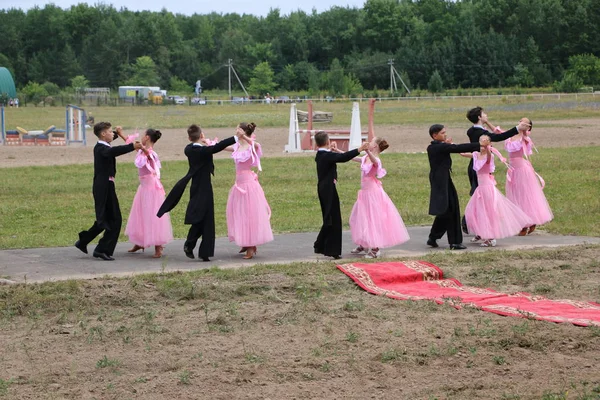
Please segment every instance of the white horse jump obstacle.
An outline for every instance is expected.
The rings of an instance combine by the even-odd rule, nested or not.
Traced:
[[[72,105],[68,105],[66,109],[66,144],[75,143],[82,143],[85,147],[86,143],[85,125],[86,125],[87,118],[85,110],[79,107]]]
[[[345,151],[357,148],[366,140],[369,141],[374,137],[374,122],[373,124],[375,99],[370,99],[369,104],[369,128],[367,132],[361,132],[360,114],[359,103],[355,102],[353,104],[351,126],[350,130],[339,130],[313,129],[312,124],[312,102],[308,101],[308,129],[299,130],[299,124],[296,107],[295,103],[291,105],[288,139],[288,143],[283,150],[289,153],[295,152],[310,151],[314,150],[313,138],[316,133],[320,132],[324,132],[328,133],[332,142],[336,142],[339,149]]]

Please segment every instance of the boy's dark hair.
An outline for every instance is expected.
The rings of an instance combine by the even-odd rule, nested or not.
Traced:
[[[444,129],[444,125],[440,124],[433,124],[429,129],[429,134],[433,139],[433,135],[438,133],[442,131]]]
[[[161,138],[162,134],[159,130],[155,130],[155,129],[150,128],[146,130],[146,135],[150,137],[150,140],[154,143],[155,143]]]
[[[531,131],[533,127],[533,122],[532,120],[528,118],[530,126],[529,131]]]
[[[478,122],[479,119],[483,110],[483,108],[478,106],[468,111],[466,115],[467,119],[474,124]]]
[[[314,137],[317,147],[322,147],[326,145],[328,140],[329,140],[329,137],[327,133],[323,131],[320,131],[316,133]]]
[[[243,122],[239,124],[240,128],[244,131],[247,136],[250,137],[256,128],[256,124],[252,122],[248,123]]]
[[[189,126],[187,130],[189,138],[190,139],[194,141],[196,141],[200,139],[202,131],[200,127],[195,124],[193,124]]]
[[[99,138],[101,133],[105,130],[108,129],[110,129],[112,126],[110,122],[100,122],[94,125],[94,134]]]

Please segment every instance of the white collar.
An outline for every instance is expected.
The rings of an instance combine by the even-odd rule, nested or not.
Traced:
[[[111,146],[108,142],[101,140],[99,140],[98,143],[101,144],[105,145],[109,147],[111,147]]]
[[[330,152],[331,150],[323,148],[318,148],[317,152],[318,151]]]
[[[472,126],[474,127],[472,128],[478,128],[485,129],[482,125],[478,125],[476,124]]]
[[[204,147],[204,145],[198,142],[193,142],[192,144],[193,146],[197,146]]]

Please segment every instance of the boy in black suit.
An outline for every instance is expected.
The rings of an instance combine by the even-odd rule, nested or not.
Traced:
[[[483,135],[489,135],[491,142],[499,142],[510,138],[518,134],[517,126],[504,132],[495,133],[498,132],[493,125],[489,123],[487,115],[481,107],[475,107],[467,112],[467,119],[474,124],[467,132],[470,143],[479,143],[479,138]],[[468,173],[469,181],[471,186],[470,195],[474,195],[473,194],[478,185],[477,176],[476,172],[473,169],[473,159],[471,159],[468,166]],[[483,126],[484,124],[489,127],[491,131],[486,130]]]
[[[440,124],[430,126],[429,133],[433,140],[427,149],[430,168],[429,178],[431,186],[429,214],[435,216],[427,244],[432,247],[438,247],[437,241],[446,233],[451,250],[459,250],[467,248],[462,244],[462,234],[460,226],[460,209],[458,196],[450,175],[452,164],[451,153],[473,152],[480,149],[479,143],[454,144],[446,137],[446,128]]]
[[[79,240],[75,243],[75,247],[87,254],[87,245],[103,231],[106,231],[93,252],[94,257],[107,261],[114,261],[113,255],[118,239],[122,223],[122,218],[114,183],[116,172],[116,157],[143,148],[139,141],[125,145],[112,147],[110,144],[118,135],[123,137],[121,126],[116,128],[116,134],[111,129],[111,124],[107,122],[101,122],[94,125],[94,133],[99,139],[94,148],[94,166],[93,193],[96,219],[90,230],[79,232]]]
[[[468,111],[466,115],[467,119],[474,124],[467,132],[470,143],[479,143],[479,138],[483,135],[489,135],[491,142],[498,142],[506,140],[518,134],[517,126],[504,132],[498,132],[497,126],[496,128],[488,121],[488,117],[483,108],[478,106]],[[471,159],[468,166],[467,172],[471,188],[470,192],[471,197],[478,186],[477,172],[473,170],[473,159]],[[466,220],[463,216],[462,221],[462,230],[466,235],[468,231]],[[486,130],[482,125],[486,125],[491,131]]]
[[[194,259],[193,252],[199,238],[202,237],[197,256],[204,261],[210,261],[209,257],[214,257],[215,238],[214,202],[211,175],[214,174],[213,154],[217,153],[234,144],[243,133],[239,128],[236,135],[221,141],[214,145],[206,145],[202,138],[202,129],[197,125],[193,124],[187,130],[189,139],[191,143],[186,146],[184,152],[188,159],[189,167],[188,173],[176,183],[159,210],[156,216],[160,217],[174,208],[180,200],[188,183],[191,179],[190,197],[184,223],[191,225],[184,247],[184,252],[188,258]]]
[[[318,182],[318,193],[323,219],[323,225],[314,244],[314,252],[337,259],[341,259],[342,243],[342,223],[339,198],[336,188],[337,172],[337,163],[347,162],[358,156],[360,152],[368,148],[369,143],[363,143],[359,148],[343,153],[335,153],[330,150],[330,141],[327,133],[323,132],[317,132],[314,137],[317,148],[318,147],[315,159],[317,168]]]

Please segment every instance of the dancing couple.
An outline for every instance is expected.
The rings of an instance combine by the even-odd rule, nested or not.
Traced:
[[[410,238],[398,210],[383,189],[380,179],[387,175],[378,155],[390,146],[384,139],[375,137],[369,142],[365,142],[357,149],[343,152],[338,149],[336,143],[331,141],[327,133],[322,131],[315,134],[315,143],[317,147],[316,162],[318,182],[317,189],[323,221],[322,226],[313,247],[315,253],[339,259],[342,253],[342,222],[339,197],[337,190],[337,164],[353,160],[361,164],[361,187],[351,213],[350,220],[351,235],[354,243],[358,245],[351,253],[356,254],[365,253],[365,258],[378,258],[381,254],[381,248],[391,247],[405,242]],[[358,158],[361,151],[367,152],[365,156]]]
[[[124,136],[123,129],[119,126],[113,131],[110,122],[100,122],[94,125],[94,133],[99,140],[94,148],[94,174],[92,190],[94,200],[95,220],[91,228],[86,231],[81,231],[74,247],[88,255],[87,245],[104,230],[103,236],[93,252],[93,257],[106,261],[114,261],[113,256],[122,224],[122,216],[115,188],[116,164],[116,157],[138,150],[135,162],[139,172],[140,185],[135,196],[127,226],[126,232],[135,244],[130,253],[153,245],[155,249],[154,257],[161,257],[163,246],[173,238],[169,219],[160,220],[153,215],[164,198],[164,190],[160,182],[160,160],[152,148],[161,136],[160,131],[149,129],[140,141],[135,140],[138,135]],[[117,147],[110,144],[120,136],[127,144]]]
[[[251,169],[255,167],[261,170],[260,161],[262,154],[260,144],[255,141],[254,131],[257,126],[253,123],[240,123],[237,128],[235,135],[221,141],[212,141],[206,138],[198,125],[192,124],[187,131],[190,143],[186,147],[184,152],[188,159],[189,169],[186,175],[176,183],[157,213],[158,218],[162,217],[178,204],[189,182],[191,181],[190,198],[187,208],[184,223],[191,225],[183,249],[188,258],[195,259],[194,250],[199,239],[202,238],[198,251],[198,257],[207,262],[214,256],[215,240],[214,198],[211,177],[214,173],[213,155],[224,150],[231,151],[236,167],[236,181],[229,194],[227,205],[227,223],[229,239],[241,247],[240,253],[246,253],[242,258],[249,259],[254,257],[258,246],[273,240],[273,236],[270,224],[271,211],[257,176]]]

